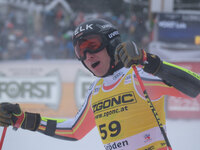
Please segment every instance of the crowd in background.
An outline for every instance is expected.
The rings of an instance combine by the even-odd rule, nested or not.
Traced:
[[[76,15],[73,17],[66,17],[61,9],[55,11],[44,12],[39,15],[28,15],[25,13],[17,13],[13,11],[8,11],[7,15],[2,16],[0,13],[0,61],[9,60],[18,60],[41,59],[72,59],[76,57],[73,50],[72,37],[73,31],[78,24],[89,18],[103,18],[112,22],[119,30],[123,41],[128,40],[132,40],[136,42],[136,44],[142,48],[146,48],[150,40],[149,36],[150,30],[146,19],[142,17],[132,14],[126,16],[122,14],[118,16],[113,15],[111,12],[87,14],[83,12],[76,12]]]

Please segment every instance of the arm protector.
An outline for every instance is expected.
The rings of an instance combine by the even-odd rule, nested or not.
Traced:
[[[161,61],[159,57],[155,55],[147,54],[147,62],[148,62],[144,67],[144,71],[145,71],[154,75],[157,76],[163,80],[163,82],[170,86],[172,86],[174,87],[185,94],[191,97],[196,97],[200,92],[200,76],[197,74],[191,71],[176,65],[163,61]]]

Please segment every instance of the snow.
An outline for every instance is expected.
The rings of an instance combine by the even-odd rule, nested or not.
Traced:
[[[169,136],[169,139],[173,149],[176,150],[200,150],[200,120],[167,120],[167,132]]]
[[[71,141],[66,141],[53,138],[39,133],[21,129],[18,129],[18,131],[14,131],[10,126],[7,131],[2,150],[105,150],[98,134],[97,128],[95,128],[85,137],[82,140],[73,142]],[[168,119],[167,122],[167,132],[169,140],[172,146],[173,150],[200,150],[200,120],[176,120]],[[0,128],[0,135],[2,132],[3,128]]]

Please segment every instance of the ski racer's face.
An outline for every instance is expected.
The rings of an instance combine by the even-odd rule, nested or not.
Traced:
[[[83,61],[86,66],[87,66],[89,70],[93,72],[96,76],[100,77],[105,75],[108,71],[110,67],[110,57],[107,52],[106,48],[104,48],[104,49],[96,53],[91,53],[87,52],[86,55],[86,59]]]

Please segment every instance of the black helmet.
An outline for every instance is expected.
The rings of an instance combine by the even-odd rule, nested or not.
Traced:
[[[77,59],[81,60],[84,65],[85,65],[83,61],[85,59],[82,59],[78,56],[77,56],[78,54],[76,50],[76,46],[77,42],[84,38],[86,36],[95,34],[100,36],[103,40],[102,42],[104,47],[106,47],[108,53],[111,59],[109,72],[104,75],[105,76],[106,76],[113,73],[113,70],[115,67],[114,55],[115,49],[120,42],[121,44],[121,40],[119,32],[114,25],[107,21],[102,19],[91,19],[79,25],[75,30],[73,36],[73,44],[75,48],[76,56],[79,58]]]
[[[73,36],[73,45],[75,46],[77,41],[82,38],[86,36],[86,35],[93,34],[98,34],[103,37],[106,46],[108,51],[108,54],[112,57],[113,57],[116,46],[121,42],[120,35],[118,31],[115,26],[114,26],[109,22],[105,20],[101,19],[91,19],[79,25],[75,30]]]

